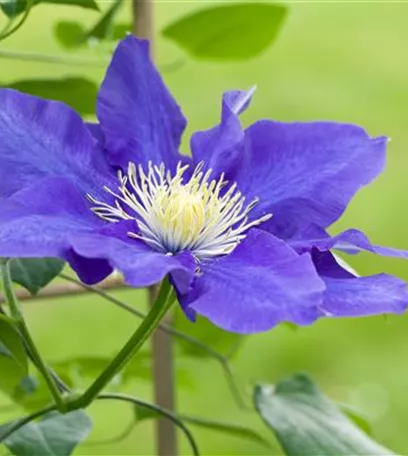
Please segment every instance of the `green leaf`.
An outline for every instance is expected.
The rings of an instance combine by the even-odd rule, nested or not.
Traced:
[[[31,456],[35,455],[48,456],[67,456],[71,455],[77,445],[85,439],[89,434],[92,428],[92,422],[86,413],[81,410],[77,410],[64,415],[55,412],[47,415],[40,422],[32,422],[24,426],[5,439],[3,443],[14,456]]]
[[[44,3],[58,4],[58,5],[62,4],[72,6],[78,6],[83,8],[92,10],[99,11],[98,3],[94,0],[37,0],[37,3],[41,2]]]
[[[76,48],[84,43],[85,39],[85,31],[83,27],[79,23],[72,21],[60,21],[55,25],[54,32],[56,38],[64,47],[68,49],[72,49]]]
[[[12,354],[2,342],[0,340],[0,356],[3,356],[12,357]]]
[[[7,316],[0,314],[0,389],[10,395],[13,395],[15,391],[28,373],[28,363],[27,356],[22,339],[12,320]]]
[[[103,40],[113,38],[114,34],[121,32],[114,28],[113,23],[116,16],[123,4],[122,0],[116,0],[106,12],[101,17],[91,29],[87,32],[79,23],[72,21],[61,21],[56,24],[54,32],[57,39],[66,49],[72,49],[80,46],[86,44],[88,40]]]
[[[49,404],[52,399],[47,385],[44,380],[39,374],[35,373],[35,374],[23,378],[18,386],[14,391],[12,397],[13,401],[26,410],[30,412],[36,411]],[[58,375],[69,387],[73,387],[70,379],[63,375]]]
[[[27,404],[31,402],[32,397],[36,396],[35,407],[37,409],[46,404],[50,402],[50,394],[48,388],[42,389],[41,394],[38,394],[41,384],[36,377],[30,375],[25,377],[24,377],[14,392],[13,396],[13,400],[20,405],[25,408],[31,408]]]
[[[36,258],[27,258],[25,259],[14,259],[10,264],[10,269],[12,280],[27,289],[31,294],[35,295],[40,289],[44,287],[60,273],[64,266],[64,262],[58,259],[52,258],[34,259]]]
[[[27,0],[0,0],[0,7],[5,14],[10,18],[12,18],[24,12],[27,6]],[[77,6],[87,9],[96,10],[100,10],[95,0],[34,0],[33,5],[36,5],[40,3],[47,3],[68,5]]]
[[[11,356],[20,367],[22,371],[26,374],[28,373],[28,364],[26,351],[24,347],[23,341],[12,319],[4,315],[0,314],[0,341],[2,348],[3,356]]]
[[[175,313],[174,324],[174,328],[181,332],[197,339],[205,345],[227,357],[233,356],[244,340],[244,336],[234,333],[226,332],[220,329],[203,317],[197,316],[197,321],[193,323],[187,319],[181,309],[177,309]],[[186,355],[201,357],[209,356],[209,353],[198,346],[191,344],[180,338],[175,339]]]
[[[116,16],[123,4],[122,0],[116,0],[95,25],[86,35],[87,38],[93,38],[102,40],[107,38],[111,34],[113,22]]]
[[[27,3],[27,0],[1,0],[0,3],[0,7],[4,14],[10,18],[12,18],[25,11]]]
[[[254,397],[256,408],[268,426],[272,428],[287,455],[318,456],[358,456],[389,455],[393,453],[373,441],[336,408],[334,404],[322,394],[314,383],[306,375],[299,374],[283,380],[274,387],[269,385],[260,385],[255,388]]]
[[[69,77],[60,79],[38,79],[18,81],[7,85],[7,87],[44,98],[63,102],[70,106],[82,115],[94,114],[96,98],[98,89],[95,83],[83,77]]]
[[[166,37],[172,40],[194,57],[209,60],[243,60],[255,57],[273,43],[280,30],[286,15],[287,10],[285,6],[267,3],[237,3],[237,4],[213,7],[197,12],[178,20],[165,28],[162,33]]]

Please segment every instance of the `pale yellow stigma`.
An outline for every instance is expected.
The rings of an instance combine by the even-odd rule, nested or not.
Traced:
[[[166,194],[167,198],[163,198],[162,205],[163,210],[157,214],[158,223],[162,226],[172,239],[178,239],[182,243],[188,243],[197,238],[204,227],[206,220],[206,216],[205,207],[201,195],[191,194],[188,190],[182,189],[170,197]]]
[[[131,237],[141,239],[156,250],[170,254],[188,250],[198,259],[224,255],[231,252],[245,236],[248,229],[270,219],[271,213],[253,221],[249,221],[248,214],[257,203],[257,199],[246,205],[245,199],[234,184],[222,194],[221,190],[228,184],[223,175],[217,180],[210,180],[211,169],[204,173],[202,162],[197,166],[188,180],[184,183],[184,177],[189,165],[178,165],[174,177],[163,165],[155,166],[149,163],[147,174],[140,165],[139,167],[130,162],[126,176],[119,172],[119,194],[108,188],[104,189],[116,198],[114,207],[99,201],[88,195],[89,200],[94,204],[93,212],[106,221],[115,222],[122,220],[135,220],[138,231],[127,233]]]

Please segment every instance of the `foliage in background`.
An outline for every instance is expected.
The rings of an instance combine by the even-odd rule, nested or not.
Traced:
[[[255,403],[259,413],[276,434],[286,454],[359,454],[383,454],[389,451],[380,447],[359,430],[317,390],[310,380],[300,375],[281,382],[275,387],[258,386],[254,393]],[[275,41],[285,20],[287,8],[281,5],[258,3],[237,3],[207,8],[179,19],[162,30],[163,35],[181,47],[190,57],[219,62],[243,61],[256,57]],[[91,430],[91,422],[85,412],[73,412],[64,416],[51,412],[38,421],[30,422],[14,433],[8,434],[13,422],[0,427],[0,440],[12,454],[21,456],[40,452],[45,455],[69,455]],[[28,358],[24,341],[12,319],[0,314],[0,388],[17,404],[30,411],[48,404],[50,399],[42,380],[34,375],[29,375]],[[82,46],[91,46],[104,41],[112,44],[131,29],[130,24],[116,23],[116,18],[124,1],[117,0],[104,10],[93,0],[42,0],[46,3],[62,4],[94,10],[98,15],[93,27],[87,29],[78,22],[65,21],[55,24],[55,37],[66,51],[73,51]],[[65,102],[84,115],[93,115],[96,95],[96,85],[80,74],[76,77],[53,79],[45,74],[43,79],[29,79],[11,82],[4,85],[35,95]],[[64,265],[59,261],[48,259],[28,259],[12,262],[12,277],[15,282],[34,294],[59,275]],[[220,352],[228,358],[237,350],[243,337],[224,333],[204,320],[192,328],[178,315],[175,328]],[[72,388],[83,387],[84,379],[95,377],[109,361],[110,357],[100,358],[77,357],[69,360],[58,360],[51,364],[56,372]],[[200,426],[256,441],[264,445],[265,439],[252,430],[233,424],[180,415],[176,419],[183,423]],[[24,22],[23,16],[28,14],[41,0],[2,0],[0,6],[8,21],[2,35],[6,37],[9,32]],[[112,388],[122,388],[128,379],[136,377],[149,379],[149,353],[138,357],[128,365]],[[162,411],[135,406],[135,421],[164,417]],[[190,356],[201,356],[203,351],[184,339],[180,344],[183,354]]]

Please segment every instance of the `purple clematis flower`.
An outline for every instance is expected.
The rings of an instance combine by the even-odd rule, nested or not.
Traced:
[[[169,276],[184,312],[193,320],[197,312],[226,330],[248,333],[266,330],[283,321],[305,326],[322,316],[359,316],[404,311],[408,303],[407,287],[400,279],[383,274],[360,278],[345,269],[330,251],[335,248],[350,252],[365,250],[382,255],[407,256],[404,252],[373,246],[362,233],[352,229],[332,238],[325,231],[343,212],[354,194],[383,170],[387,138],[371,138],[358,126],[326,122],[288,124],[265,120],[243,129],[237,116],[249,106],[252,92],[230,91],[223,96],[221,123],[210,130],[195,133],[191,140],[192,159],[181,155],[178,149],[186,121],[148,57],[148,43],[129,36],[118,45],[100,90],[97,103],[98,124],[85,124],[73,110],[61,103],[41,99],[5,89],[0,94],[0,257],[59,257],[68,261],[83,282],[90,284],[99,282],[116,269],[122,272],[127,283],[136,287],[152,285]]]

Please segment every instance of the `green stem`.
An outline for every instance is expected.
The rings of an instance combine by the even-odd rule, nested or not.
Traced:
[[[19,303],[14,293],[10,272],[8,260],[2,259],[0,261],[0,268],[4,291],[10,310],[11,315],[15,322],[22,336],[35,365],[43,377],[53,397],[58,410],[62,412],[65,410],[65,404],[58,388],[54,381],[33,340],[25,322],[23,315],[20,309]]]
[[[99,395],[96,399],[101,400],[114,400],[127,402],[139,407],[145,408],[169,420],[181,429],[187,438],[191,446],[194,456],[199,456],[199,451],[197,445],[191,432],[188,428],[178,416],[174,413],[157,405],[148,403],[139,399],[130,396],[125,394],[117,393],[107,393]]]
[[[93,401],[103,389],[131,359],[137,353],[144,343],[151,335],[157,327],[173,303],[173,299],[171,299],[171,286],[167,278],[163,283],[157,298],[146,317],[141,323],[135,332],[108,366],[83,394],[78,398],[67,402],[68,410],[73,410],[81,408],[85,408],[93,402]]]
[[[134,307],[120,300],[102,289],[87,285],[72,277],[64,273],[60,273],[59,276],[66,281],[73,283],[92,293],[96,294],[106,300],[141,319],[146,318],[146,314],[140,311]],[[211,357],[223,364],[228,363],[228,359],[211,347],[204,344],[199,340],[174,328],[170,325],[162,322],[157,329],[167,333],[188,343],[204,351]]]
[[[230,363],[229,359],[209,346],[197,339],[174,328],[170,325],[162,322],[157,329],[163,331],[200,349],[219,363],[223,371],[229,388],[235,400],[240,408],[245,409],[250,409],[251,407],[247,404],[246,404],[239,387],[235,380]],[[67,281],[82,287],[90,292],[98,295],[117,306],[134,315],[140,318],[146,318],[145,314],[132,306],[122,301],[103,290],[85,284],[74,278],[61,272],[58,276]]]

